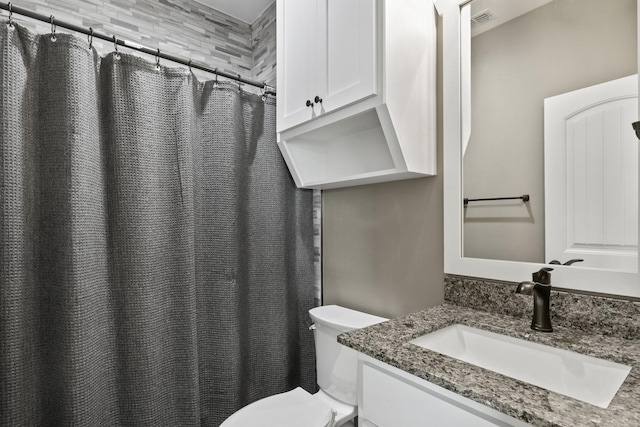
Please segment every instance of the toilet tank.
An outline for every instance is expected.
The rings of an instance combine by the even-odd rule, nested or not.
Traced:
[[[321,390],[335,399],[351,405],[357,405],[357,351],[337,343],[337,336],[343,333],[382,322],[388,319],[334,305],[328,305],[311,309],[309,313],[315,325],[314,331],[316,354],[317,382]]]

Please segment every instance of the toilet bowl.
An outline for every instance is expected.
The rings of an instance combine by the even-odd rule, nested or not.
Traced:
[[[321,389],[313,395],[299,387],[287,392],[264,398],[246,406],[236,412],[223,422],[221,427],[353,427],[352,419],[357,415],[357,352],[338,343],[337,335],[381,322],[387,319],[334,305],[312,308],[309,313],[314,323],[310,328],[314,333],[316,352],[317,383]]]
[[[299,387],[288,392],[275,395],[259,400],[239,410],[226,420],[220,427],[305,427],[354,426],[349,420],[356,416],[355,407],[337,401],[331,402],[331,398],[326,399],[318,395],[323,391],[312,395],[303,389]]]

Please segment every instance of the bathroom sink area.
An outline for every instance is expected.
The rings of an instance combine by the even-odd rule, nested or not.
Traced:
[[[632,367],[574,352],[487,331],[460,324],[454,324],[408,341],[413,344],[515,379],[606,409],[631,370]]]

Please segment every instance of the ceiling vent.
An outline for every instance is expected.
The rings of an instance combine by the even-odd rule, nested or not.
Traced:
[[[491,10],[487,9],[486,9],[471,17],[471,23],[472,27],[475,27],[484,24],[493,20],[497,17],[496,16]]]

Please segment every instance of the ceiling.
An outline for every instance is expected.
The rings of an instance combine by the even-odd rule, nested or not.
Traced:
[[[547,3],[552,0],[532,0],[524,1],[502,0],[475,0],[472,4],[472,15],[484,10],[490,10],[495,17],[492,21],[472,30],[472,35],[475,35],[499,25],[528,11]],[[197,2],[205,5],[241,20],[250,24],[254,22],[275,0],[194,0]]]
[[[205,5],[250,24],[254,22],[259,15],[276,0],[194,0],[197,2]]]
[[[502,0],[475,0],[472,4],[472,16],[483,11],[489,11],[492,16],[491,22],[473,28],[472,35],[476,35],[482,32],[486,31],[529,11],[545,4],[552,0],[532,0],[524,1]],[[254,22],[275,0],[194,0],[197,2],[205,5],[250,24]]]

